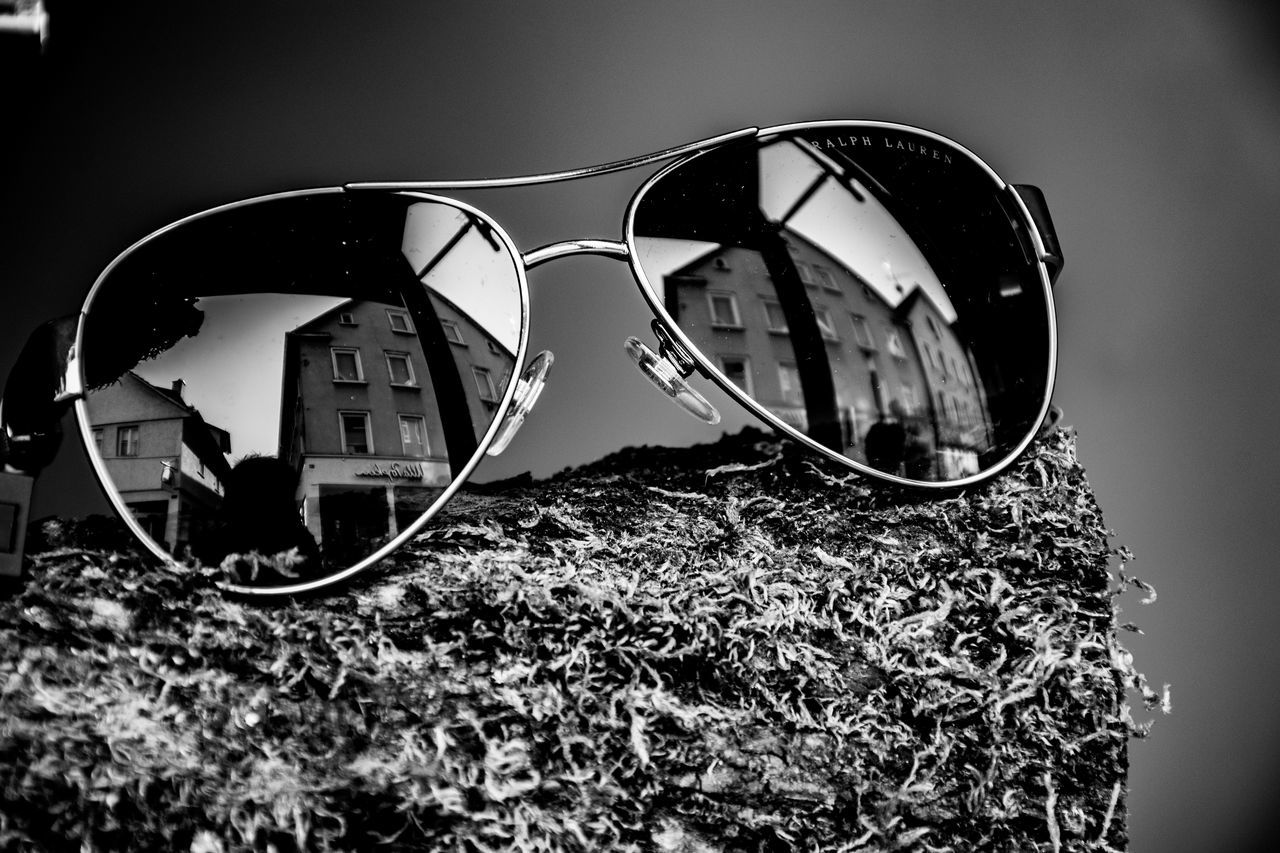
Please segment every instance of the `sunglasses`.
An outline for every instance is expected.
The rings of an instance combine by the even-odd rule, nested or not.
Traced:
[[[651,338],[627,338],[624,348],[644,376],[679,408],[713,426],[722,415],[703,389],[815,453],[875,480],[922,489],[967,487],[1000,473],[1026,449],[1050,414],[1057,339],[1051,289],[1063,260],[1042,194],[1032,186],[1007,184],[965,147],[929,131],[883,122],[814,122],[740,131],[622,161],[572,171],[485,180],[360,183],[251,198],[194,214],[146,236],[113,260],[92,286],[79,315],[47,324],[34,334],[11,373],[0,413],[0,573],[19,574],[33,477],[54,456],[62,413],[73,403],[92,466],[117,513],[145,546],[163,560],[221,567],[225,590],[252,595],[298,594],[345,580],[390,553],[444,508],[485,457],[506,449],[534,406],[554,361],[550,351],[530,356],[528,269],[577,253],[627,261],[651,314]],[[565,181],[660,164],[626,207],[622,240],[570,239],[522,252],[499,224],[476,207],[437,193]]]

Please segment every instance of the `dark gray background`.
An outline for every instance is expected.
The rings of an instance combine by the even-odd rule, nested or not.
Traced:
[[[1274,20],[1239,4],[809,3],[219,4],[199,12],[153,4],[95,4],[94,11],[51,1],[52,37],[45,57],[6,78],[0,194],[0,372],[7,371],[28,331],[41,319],[74,311],[99,270],[127,244],[178,216],[245,195],[364,179],[488,176],[575,167],[636,154],[747,125],[824,118],[874,118],[917,124],[957,138],[1011,181],[1036,183],[1046,191],[1069,261],[1057,289],[1062,343],[1058,393],[1116,540],[1138,554],[1132,570],[1159,588],[1159,602],[1147,608],[1127,599],[1122,616],[1147,630],[1127,643],[1154,683],[1172,682],[1174,712],[1131,749],[1131,827],[1134,851],[1244,851],[1264,839],[1277,799],[1277,579],[1273,555],[1279,443],[1267,430],[1277,423],[1277,225],[1280,221],[1280,95]],[[629,443],[643,419],[664,405],[625,362],[620,341],[646,329],[626,268],[606,259],[567,260],[533,274],[535,345],[552,346],[559,358],[551,386],[517,444],[525,456]],[[620,237],[622,209],[639,174],[581,184],[472,198],[503,221],[522,248],[576,236]],[[41,484],[37,513],[104,509],[81,452],[72,447]]]

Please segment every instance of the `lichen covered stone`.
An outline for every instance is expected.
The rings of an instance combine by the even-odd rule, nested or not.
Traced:
[[[636,448],[546,481],[461,493],[441,517],[400,554],[333,595],[271,606],[228,598],[207,573],[161,568],[106,527],[67,523],[45,527],[24,592],[0,605],[0,849],[241,850],[566,850],[1099,851],[1124,849],[1125,743],[1144,731],[1128,715],[1127,693],[1158,703],[1118,640],[1114,599],[1129,585],[1067,434],[1041,442],[1010,471],[983,487],[937,496],[885,489],[826,466],[784,441],[747,434],[693,449]]]

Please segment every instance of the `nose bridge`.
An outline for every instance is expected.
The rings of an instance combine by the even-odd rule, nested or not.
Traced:
[[[526,269],[531,269],[548,261],[576,254],[599,255],[627,262],[630,258],[630,253],[626,244],[618,241],[599,239],[575,239],[548,244],[524,253],[521,257]]]

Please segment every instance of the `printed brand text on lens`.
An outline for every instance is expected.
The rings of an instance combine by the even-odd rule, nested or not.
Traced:
[[[941,149],[912,141],[896,140],[886,137],[881,137],[878,143],[871,136],[864,135],[860,136],[838,136],[810,140],[811,145],[820,150],[855,147],[869,148],[877,144],[884,148],[897,150],[950,164],[952,160],[952,155]]]

